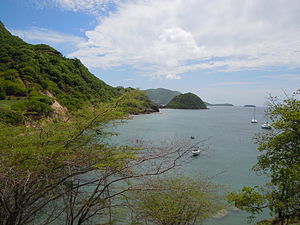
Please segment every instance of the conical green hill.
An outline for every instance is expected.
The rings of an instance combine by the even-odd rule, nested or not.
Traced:
[[[166,108],[183,109],[207,109],[206,105],[201,99],[201,98],[196,95],[192,93],[186,93],[174,97],[166,106]]]

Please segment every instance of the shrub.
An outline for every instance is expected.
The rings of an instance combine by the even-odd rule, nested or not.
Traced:
[[[31,100],[38,101],[44,103],[48,105],[52,105],[54,101],[50,97],[43,95],[42,96],[39,92],[35,91],[31,91],[29,95],[29,99]]]
[[[10,70],[6,70],[5,72],[0,73],[0,76],[4,78],[6,80],[14,80],[17,76],[18,78],[18,71],[14,69],[8,69]]]
[[[8,124],[17,125],[23,123],[25,118],[21,112],[15,111],[4,109],[0,109],[0,121]]]
[[[26,112],[30,113],[34,113],[41,116],[48,116],[53,110],[50,105],[35,99],[29,99],[27,100],[21,101],[15,104],[11,107],[13,110]]]
[[[36,113],[40,115],[44,115],[46,116],[50,114],[53,110],[49,104],[44,103],[40,101],[29,99],[26,103],[26,111],[28,112],[32,112]]]
[[[5,89],[6,95],[22,96],[26,96],[27,92],[25,88],[24,88],[22,84],[10,81],[6,81],[5,85]]]
[[[6,97],[6,95],[4,90],[1,86],[0,89],[0,100],[4,100]]]

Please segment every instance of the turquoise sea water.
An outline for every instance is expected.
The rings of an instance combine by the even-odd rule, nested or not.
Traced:
[[[181,137],[187,137],[194,136],[196,140],[208,139],[209,151],[208,156],[202,157],[194,157],[193,160],[182,168],[182,172],[187,175],[193,176],[199,173],[203,173],[210,176],[216,176],[215,182],[224,185],[230,190],[237,190],[245,186],[259,185],[266,182],[266,178],[257,176],[253,172],[248,170],[256,163],[256,158],[258,154],[253,138],[255,134],[268,131],[261,130],[260,125],[265,122],[264,112],[265,108],[259,107],[256,108],[256,118],[259,124],[251,124],[250,122],[253,116],[253,108],[241,107],[226,107],[218,106],[212,107],[208,110],[185,110],[163,109],[158,113],[143,115],[133,116],[133,118],[125,123],[119,124],[108,130],[119,132],[119,136],[112,137],[111,141],[114,143],[129,144],[136,139],[140,139],[156,141],[176,136]],[[231,211],[224,218],[207,221],[207,225],[242,225],[247,224],[247,214],[241,211]],[[260,217],[265,218],[266,214]]]

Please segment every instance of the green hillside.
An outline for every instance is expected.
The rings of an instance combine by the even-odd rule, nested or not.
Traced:
[[[148,89],[144,91],[146,93],[150,100],[157,104],[161,105],[165,105],[171,101],[174,97],[181,94],[180,92],[176,91],[174,91],[162,88],[158,88],[156,89]]]
[[[11,96],[23,98],[39,95],[35,92],[41,92],[46,89],[51,92],[61,104],[69,108],[76,108],[81,107],[84,102],[96,99],[100,101],[107,101],[111,98],[118,95],[118,92],[113,88],[107,85],[92,74],[87,69],[78,59],[68,59],[63,57],[61,53],[49,46],[41,44],[39,45],[32,45],[26,43],[18,37],[12,35],[7,31],[1,22],[0,27],[0,96],[1,99]]]
[[[183,109],[207,109],[206,104],[196,95],[192,93],[186,93],[174,97],[166,106],[166,108]]]
[[[104,102],[108,102],[114,98],[120,96],[126,92],[138,92],[140,91],[126,89],[122,90],[109,86],[89,72],[87,68],[81,63],[79,59],[70,59],[66,58],[59,52],[50,46],[42,44],[34,45],[25,42],[17,36],[13,36],[0,21],[0,120],[8,121],[12,120],[18,123],[28,116],[42,117],[51,115],[53,111],[53,103],[57,102],[68,111],[71,111],[86,107],[89,105]],[[138,112],[147,112],[156,108],[152,103],[146,102],[139,102],[139,104],[135,101],[144,101],[148,98],[142,93],[134,93],[133,103],[128,107],[133,107],[137,106]],[[149,107],[145,109],[142,107]]]

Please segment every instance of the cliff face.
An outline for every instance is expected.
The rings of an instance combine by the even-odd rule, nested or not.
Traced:
[[[174,97],[166,106],[166,108],[183,109],[207,109],[206,104],[196,95],[192,93],[186,93]]]

